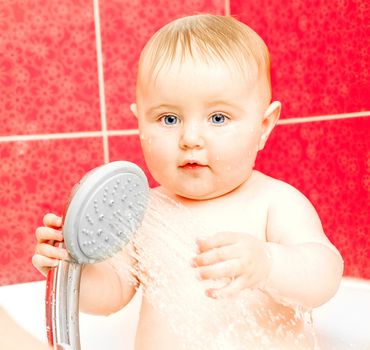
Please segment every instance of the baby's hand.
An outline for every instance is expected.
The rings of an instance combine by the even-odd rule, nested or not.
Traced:
[[[208,238],[197,241],[199,252],[193,261],[193,266],[197,268],[198,276],[201,280],[229,278],[231,282],[219,289],[207,289],[207,295],[214,298],[222,298],[234,296],[243,289],[257,286],[267,279],[270,269],[271,260],[268,252],[267,243],[245,233],[222,232],[214,235]]]
[[[44,275],[46,275],[49,269],[58,265],[58,261],[62,259],[68,259],[68,254],[66,249],[54,246],[54,241],[63,242],[63,237],[62,233],[60,229],[62,224],[62,218],[57,216],[53,214],[46,214],[43,219],[44,227],[38,227],[35,232],[36,237],[37,241],[35,252],[32,258],[32,262],[35,267]]]

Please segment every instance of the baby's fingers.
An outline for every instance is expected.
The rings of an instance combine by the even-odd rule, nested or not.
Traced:
[[[47,213],[43,218],[43,222],[44,226],[60,228],[62,224],[62,218],[54,214],[50,213]]]
[[[208,289],[206,292],[207,296],[218,299],[227,298],[231,298],[237,295],[240,291],[244,289],[244,283],[243,278],[244,277],[240,276],[234,279],[230,279],[230,282],[225,286],[219,289]]]
[[[53,259],[36,253],[36,254],[33,255],[32,260],[32,264],[44,275],[46,275],[49,269],[58,265],[59,261],[58,259]]]
[[[216,279],[228,277],[232,277],[237,276],[241,274],[240,267],[240,263],[238,259],[229,260],[210,265],[196,268],[199,279],[203,280],[212,279]]]
[[[240,234],[236,233],[228,232],[219,232],[207,238],[201,239],[197,239],[197,245],[200,253],[208,251],[212,249],[236,243],[238,238],[239,238]]]
[[[58,259],[63,260],[67,260],[69,257],[67,250],[63,248],[50,245],[50,244],[45,243],[37,244],[35,256],[37,254],[50,258]]]
[[[213,249],[199,254],[193,258],[193,266],[199,266],[197,267],[204,266],[205,266],[232,259],[236,257],[237,257],[235,245],[227,245],[229,246],[225,246],[218,248]]]
[[[38,227],[35,232],[36,238],[39,243],[43,243],[43,242],[51,240],[56,241],[63,241],[63,236],[61,232],[61,231],[48,227]]]

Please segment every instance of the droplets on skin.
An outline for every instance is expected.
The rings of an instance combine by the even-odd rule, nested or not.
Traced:
[[[294,325],[295,320],[284,323],[284,316],[269,310],[263,302],[263,293],[258,289],[249,289],[241,292],[239,296],[228,299],[214,299],[207,296],[206,289],[220,287],[229,282],[223,280],[199,281],[191,263],[196,253],[196,239],[208,236],[204,225],[193,217],[188,209],[161,194],[152,192],[144,219],[132,242],[124,248],[123,252],[128,252],[136,263],[132,266],[125,264],[120,253],[110,260],[117,272],[125,274],[131,273],[136,278],[132,278],[132,284],[136,286],[139,279],[144,297],[161,316],[161,322],[165,322],[185,349],[210,350],[240,350],[248,348],[255,349],[255,343],[260,344],[260,350],[271,350],[275,343],[277,337],[288,339],[295,349],[306,349],[300,345],[305,339],[304,333],[299,336],[290,330]],[[296,320],[300,322],[305,316],[305,311],[296,306]],[[269,318],[269,329],[261,328],[261,319]],[[308,331],[312,333],[309,322],[307,322]]]

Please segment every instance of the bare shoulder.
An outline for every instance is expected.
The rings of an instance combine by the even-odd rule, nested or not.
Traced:
[[[286,206],[297,204],[297,202],[301,204],[305,203],[312,207],[312,205],[308,198],[301,192],[293,186],[285,182],[272,177],[262,173],[256,170],[254,175],[255,179],[255,183],[269,203],[270,209],[276,205],[280,208]]]
[[[308,198],[300,191],[291,185],[283,181],[279,180],[258,172],[256,175],[258,179],[257,183],[261,186],[261,193],[268,203],[268,212],[267,237],[269,241],[290,244],[308,242],[318,242],[331,245],[325,234],[318,213]]]

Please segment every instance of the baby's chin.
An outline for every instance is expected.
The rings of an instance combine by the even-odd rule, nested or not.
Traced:
[[[229,194],[242,187],[245,182],[250,178],[250,174],[244,174],[246,175],[236,178],[221,179],[218,181],[209,181],[194,183],[192,185],[188,184],[180,184],[175,181],[167,181],[167,179],[159,179],[157,180],[160,185],[161,190],[160,191],[170,197],[178,197],[178,199],[198,201],[205,201],[215,199]]]
[[[190,200],[204,201],[209,200],[215,199],[221,197],[230,193],[240,186],[239,185],[237,186],[232,186],[225,188],[221,189],[217,189],[210,191],[188,191],[180,190],[178,191],[174,190],[173,193],[174,193],[179,197]]]

